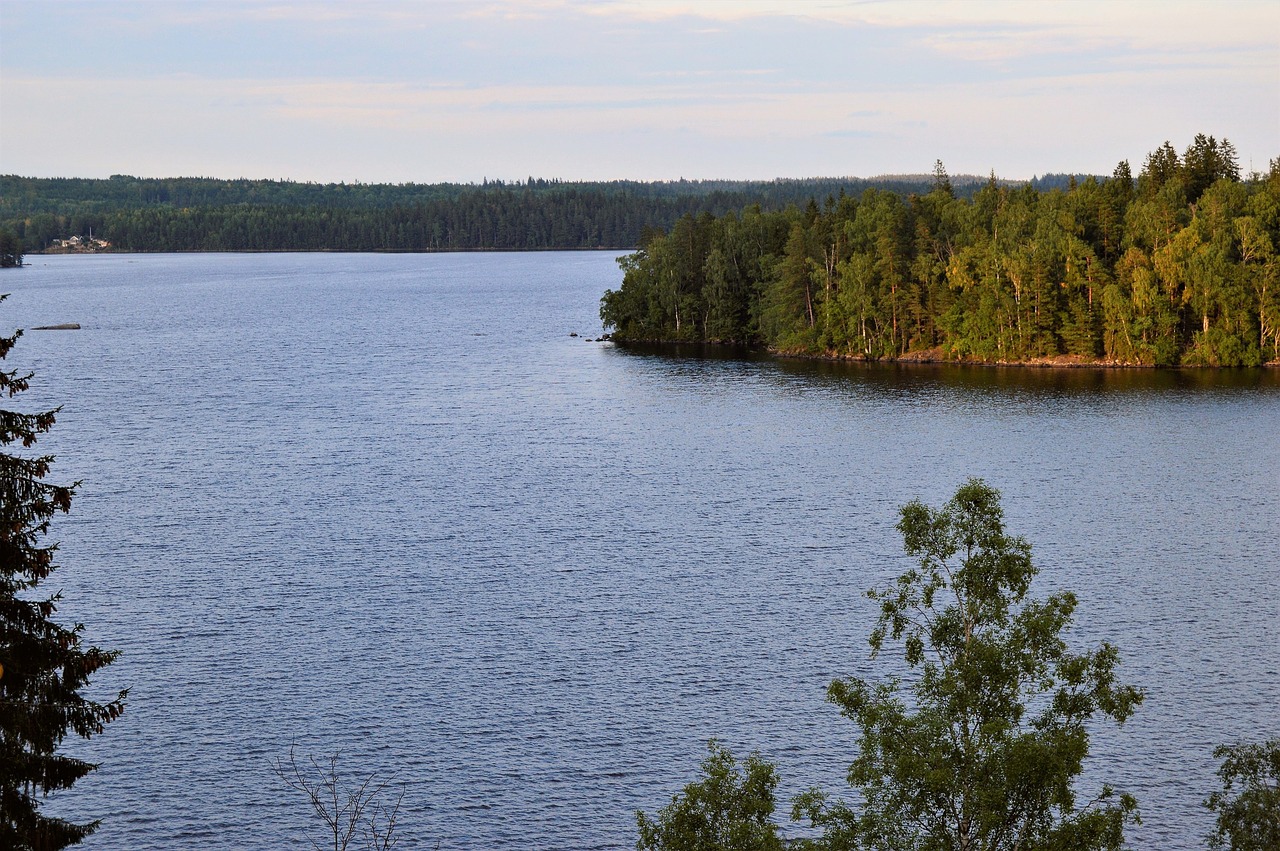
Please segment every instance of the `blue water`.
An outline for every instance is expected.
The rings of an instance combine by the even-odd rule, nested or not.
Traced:
[[[632,848],[635,808],[653,812],[694,775],[710,736],[778,763],[784,799],[811,784],[839,793],[854,744],[853,729],[822,697],[833,676],[884,674],[892,660],[869,661],[866,637],[876,616],[863,593],[908,567],[895,527],[897,507],[914,497],[938,504],[970,475],[1001,488],[1010,529],[1035,545],[1039,592],[1070,588],[1081,598],[1073,642],[1118,644],[1125,678],[1148,689],[1148,700],[1124,729],[1098,728],[1084,790],[1106,780],[1138,796],[1144,823],[1128,833],[1135,849],[1198,849],[1211,821],[1199,802],[1214,788],[1215,744],[1280,734],[1280,372],[1177,373],[873,367],[692,356],[596,343],[598,296],[621,281],[611,253],[548,254],[71,256],[29,258],[33,266],[1,275],[0,328],[81,322],[82,331],[28,332],[5,364],[37,372],[22,408],[62,405],[57,427],[40,445],[58,456],[55,477],[83,482],[70,515],[57,521],[65,621],[84,621],[90,640],[124,653],[92,686],[100,697],[130,686],[129,710],[103,736],[67,747],[103,766],[49,806],[78,819],[104,819],[86,849],[269,848],[300,846],[311,823],[305,802],[272,773],[277,757],[338,754],[341,770],[403,782],[402,846],[449,849]]]

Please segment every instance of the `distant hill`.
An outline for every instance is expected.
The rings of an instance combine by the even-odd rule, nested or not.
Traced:
[[[353,184],[191,177],[150,179],[118,174],[107,179],[0,177],[0,225],[16,233],[29,253],[54,250],[103,250],[103,241],[117,252],[327,250],[364,251],[513,250],[572,248],[634,248],[648,229],[669,230],[683,215],[718,215],[756,205],[767,211],[832,203],[876,188],[907,196],[927,194],[936,185],[933,174],[758,181],[711,180],[574,182],[533,178],[523,181],[485,181],[479,184]],[[961,174],[949,179],[957,196],[968,197],[991,179]],[[83,238],[70,249],[70,238]]]

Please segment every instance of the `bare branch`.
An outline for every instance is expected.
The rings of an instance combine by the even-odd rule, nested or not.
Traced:
[[[380,799],[390,783],[378,781],[376,775],[370,775],[362,781],[345,784],[339,774],[337,753],[320,762],[313,755],[307,758],[311,771],[305,773],[298,763],[295,746],[291,746],[287,761],[277,757],[274,767],[275,774],[290,788],[303,794],[315,815],[325,828],[323,845],[311,836],[307,837],[311,847],[317,851],[330,848],[334,851],[347,851],[355,836],[364,836],[366,848],[376,851],[387,851],[396,845],[395,831],[405,788],[402,784],[394,805],[387,807]]]

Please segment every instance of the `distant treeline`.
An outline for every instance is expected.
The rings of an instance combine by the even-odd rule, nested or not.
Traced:
[[[666,234],[651,235],[638,252],[624,259],[624,283],[602,299],[601,318],[619,340],[716,341],[762,346],[784,353],[873,359],[909,357],[1019,362],[1065,355],[1124,364],[1253,365],[1280,359],[1280,160],[1272,160],[1269,173],[1242,181],[1231,143],[1200,135],[1181,156],[1168,142],[1149,155],[1136,181],[1126,160],[1106,179],[1071,180],[1064,190],[987,183],[967,200],[959,196],[940,164],[929,192],[904,195],[878,189],[772,213],[754,207],[721,216],[685,216]]]
[[[929,191],[931,176],[911,175],[868,179],[851,178],[759,181],[571,182],[530,178],[526,181],[486,181],[481,184],[321,184],[284,181],[193,178],[147,179],[118,175],[105,180],[26,178],[0,175],[0,228],[13,233],[29,253],[50,249],[54,240],[93,236],[111,242],[113,250],[146,252],[311,250],[382,251],[513,250],[637,247],[646,228],[670,229],[682,216],[706,212],[718,216],[752,204],[771,211],[877,188],[906,194]],[[982,178],[956,179],[956,193],[964,197],[983,186]],[[1066,175],[1055,175],[1037,182],[1067,181]]]

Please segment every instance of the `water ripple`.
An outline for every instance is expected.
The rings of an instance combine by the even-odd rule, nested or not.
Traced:
[[[1081,600],[1073,641],[1119,645],[1126,677],[1148,689],[1148,701],[1124,729],[1098,728],[1084,786],[1112,782],[1137,794],[1144,814],[1134,848],[1201,848],[1216,743],[1280,734],[1280,563],[1280,384],[1273,373],[1116,373],[880,367],[683,357],[568,338],[570,330],[594,336],[598,294],[619,282],[611,255],[575,253],[526,255],[43,256],[14,277],[5,321],[24,326],[79,320],[82,332],[27,335],[12,358],[39,374],[27,404],[65,407],[44,447],[58,454],[57,475],[85,482],[71,515],[58,521],[66,618],[87,622],[91,640],[125,651],[94,688],[132,687],[128,711],[104,735],[70,748],[103,767],[51,803],[56,811],[105,821],[87,849],[274,848],[301,840],[309,813],[271,771],[294,743],[302,754],[339,754],[343,769],[404,781],[403,837],[410,848],[633,848],[635,809],[655,810],[693,776],[709,736],[778,761],[785,797],[815,783],[839,791],[854,745],[851,728],[822,697],[833,676],[887,674],[892,662],[868,659],[866,635],[876,614],[862,592],[904,570],[895,509],[909,499],[944,500],[965,477],[979,474],[1004,491],[1009,524],[1036,545],[1040,592],[1069,587]]]

